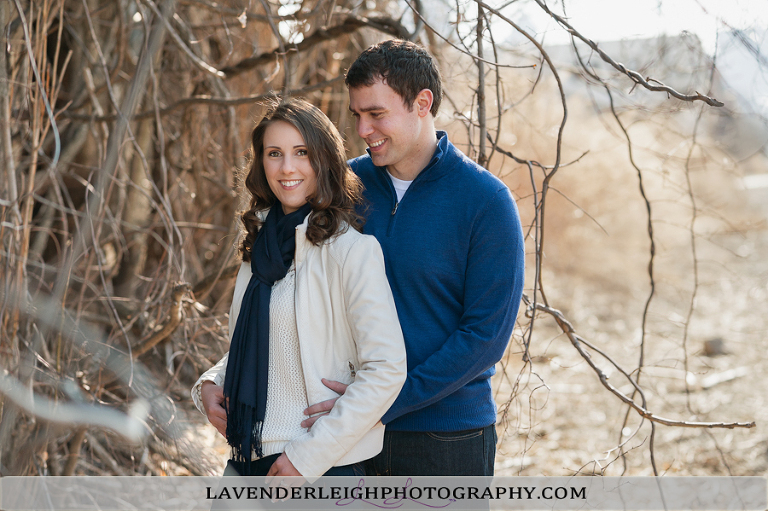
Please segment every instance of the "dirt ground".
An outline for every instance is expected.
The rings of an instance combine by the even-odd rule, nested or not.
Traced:
[[[648,420],[635,432],[641,421],[602,386],[593,371],[551,321],[541,316],[530,347],[533,364],[520,375],[520,389],[500,427],[500,442],[496,462],[497,475],[556,476],[595,472],[607,475],[652,475],[651,444],[658,473],[674,475],[764,475],[768,466],[768,409],[765,402],[768,389],[766,348],[768,344],[768,229],[768,189],[734,191],[747,214],[737,230],[713,234],[707,241],[697,240],[699,287],[683,351],[684,326],[693,286],[669,286],[664,277],[657,280],[657,294],[650,308],[645,346],[645,367],[639,380],[646,392],[647,409],[660,417],[678,421],[757,423],[754,428],[692,428],[657,425],[653,436]],[[637,367],[640,351],[639,318],[649,285],[638,286],[634,298],[624,289],[614,291],[599,283],[574,280],[574,287],[566,293],[561,289],[549,297],[551,305],[579,303],[567,312],[577,332],[630,370]],[[625,393],[632,392],[626,380],[596,353],[593,360],[610,376],[610,382]],[[668,275],[676,257],[684,271],[688,252],[679,252],[658,263],[658,272]],[[507,376],[521,374],[520,346],[510,353]],[[510,379],[498,374],[499,402],[511,393]],[[618,443],[624,442],[625,458],[619,457]]]

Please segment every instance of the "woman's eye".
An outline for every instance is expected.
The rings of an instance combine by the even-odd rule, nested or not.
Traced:
[[[278,151],[270,151],[269,153],[268,151],[268,156],[271,157],[278,157],[280,156],[280,152]]]
[[[301,149],[297,151],[297,155],[302,156],[306,156],[308,153],[309,152],[305,149]]]

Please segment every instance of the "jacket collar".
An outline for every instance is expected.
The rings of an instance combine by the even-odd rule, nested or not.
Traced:
[[[306,237],[306,233],[308,225],[308,221],[311,213],[305,217],[303,222],[296,227],[296,250],[294,260],[296,267],[304,260],[307,249],[310,244]]]

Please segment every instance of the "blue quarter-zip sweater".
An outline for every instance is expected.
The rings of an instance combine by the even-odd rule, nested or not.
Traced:
[[[430,163],[414,180],[398,204],[394,188],[385,168],[375,166],[366,154],[349,162],[365,186],[364,196],[368,202],[364,232],[375,236],[383,249],[387,273],[405,340],[408,368],[407,380],[398,398],[382,419],[389,430],[412,431],[457,431],[488,426],[496,421],[496,408],[491,389],[490,378],[510,339],[521,299],[524,273],[524,250],[522,230],[516,205],[506,185],[489,172],[472,161],[451,144],[445,132],[438,131],[438,146]]]

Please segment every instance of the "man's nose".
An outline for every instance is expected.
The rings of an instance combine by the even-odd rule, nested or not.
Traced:
[[[365,120],[359,119],[357,123],[357,129],[358,135],[362,138],[366,138],[374,132],[373,128],[371,124]]]

